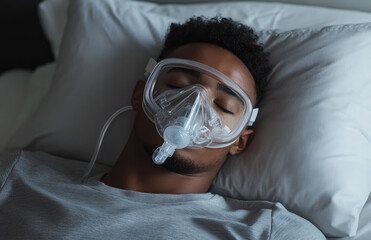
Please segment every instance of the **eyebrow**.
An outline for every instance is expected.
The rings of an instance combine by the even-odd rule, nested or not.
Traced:
[[[239,100],[243,105],[244,103],[240,97],[233,91],[227,86],[219,82],[217,86],[217,90],[220,90],[229,95],[234,97]]]
[[[191,75],[197,78],[197,79],[201,79],[202,78],[202,74],[200,72],[190,69],[182,68],[178,67],[174,67],[170,69],[169,68],[168,73],[171,72],[180,72]]]

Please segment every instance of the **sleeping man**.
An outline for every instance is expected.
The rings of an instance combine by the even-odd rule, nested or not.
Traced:
[[[80,181],[87,163],[52,156],[44,153],[20,152],[1,157],[0,165],[0,239],[284,239],[325,239],[321,232],[308,221],[287,211],[281,204],[264,201],[244,201],[226,198],[208,192],[211,183],[228,156],[241,153],[252,139],[253,132],[249,127],[253,121],[256,107],[261,98],[270,68],[267,56],[252,29],[232,20],[218,17],[210,19],[193,18],[183,24],[172,24],[156,66],[152,69],[147,81],[138,81],[132,95],[132,107],[136,113],[135,123],[128,141],[115,165],[110,170],[98,164],[84,181]]]

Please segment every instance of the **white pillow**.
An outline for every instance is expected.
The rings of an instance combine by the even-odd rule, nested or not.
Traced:
[[[27,81],[31,75],[31,71],[23,69],[17,69],[15,70],[10,70],[6,71],[0,75],[0,133],[0,152],[4,149],[9,139],[13,134],[16,130],[16,125],[15,127],[13,123],[22,105],[23,101],[23,95],[27,86]]]
[[[371,22],[371,13],[348,10],[326,8],[322,7],[308,6],[280,3],[258,2],[233,3],[218,4],[211,6],[215,4],[207,4],[208,8],[200,7],[204,12],[198,11],[195,4],[187,10],[193,10],[189,13],[183,9],[181,15],[190,14],[195,10],[195,14],[201,14],[210,12],[214,13],[218,11],[222,11],[226,12],[233,11],[235,18],[239,18],[249,16],[253,21],[255,28],[288,30],[312,26],[321,26],[339,24]],[[41,24],[45,34],[51,45],[55,59],[57,59],[60,45],[67,19],[67,12],[69,0],[44,0],[39,4],[38,9]],[[160,0],[154,0],[150,2],[163,2]],[[160,13],[164,9],[159,9]],[[315,13],[315,18],[312,17]],[[178,2],[175,0],[172,2]]]
[[[371,52],[371,24],[361,24],[297,30],[282,33],[260,32],[262,40],[271,54],[271,60],[274,67],[257,122],[255,139],[245,153],[227,162],[216,179],[211,190],[233,197],[248,199],[263,199],[282,202],[288,209],[311,221],[328,236],[341,236],[354,235],[357,228],[359,213],[370,192],[371,160],[371,102],[368,95],[371,91],[369,63]],[[184,5],[159,5],[142,2],[123,2],[119,0],[77,0],[70,3],[69,14],[53,84],[41,107],[14,138],[10,146],[44,151],[63,156],[85,160],[89,160],[93,151],[101,128],[109,116],[120,107],[130,104],[131,93],[136,80],[141,78],[145,64],[150,56],[156,57],[159,52],[168,26],[171,22],[184,20],[195,13],[212,16],[219,12],[249,25],[254,25],[256,18],[250,18],[245,3]],[[133,115],[127,114],[114,122],[104,141],[98,161],[112,165],[121,151],[131,128]]]
[[[371,76],[369,60],[371,55],[371,23],[354,25],[340,25],[321,28],[300,29],[283,33],[265,32],[259,36],[264,43],[267,51],[271,52],[270,58],[273,68],[255,127],[256,134],[249,148],[241,155],[228,159],[212,185],[211,191],[236,198],[249,199],[263,199],[282,202],[288,209],[306,218],[317,225],[327,236],[338,237],[356,234],[359,214],[371,191]]]
[[[55,67],[55,63],[50,63],[40,66],[32,72],[24,69],[13,69],[1,74],[0,79],[0,152],[4,150],[9,140],[17,130],[29,116],[31,114],[35,112],[39,105],[41,100],[45,95],[49,88],[52,77]]]
[[[49,41],[51,46],[51,49],[55,59],[57,59],[59,53],[59,49],[61,42],[64,30],[67,20],[67,12],[69,0],[43,0],[38,6],[38,13],[41,25],[43,29],[44,33]]]

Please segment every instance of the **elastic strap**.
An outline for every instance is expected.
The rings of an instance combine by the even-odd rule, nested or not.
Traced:
[[[252,112],[252,114],[249,120],[248,125],[248,126],[252,126],[254,123],[257,117],[259,110],[259,108],[254,108]]]
[[[156,62],[153,58],[150,58],[145,68],[144,77],[145,75],[146,79],[148,79],[152,71],[156,65],[157,64],[157,60]]]

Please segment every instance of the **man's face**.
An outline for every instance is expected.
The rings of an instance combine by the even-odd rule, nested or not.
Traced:
[[[255,86],[253,78],[250,72],[240,59],[227,50],[211,44],[203,43],[191,43],[179,47],[167,54],[164,58],[178,58],[191,60],[199,62],[209,66],[221,72],[238,84],[249,96],[255,106]],[[240,139],[231,145],[226,147],[213,149],[208,148],[196,149],[185,148],[176,150],[172,157],[169,157],[162,166],[171,171],[181,174],[198,174],[209,171],[218,171],[229,153],[236,154],[240,152],[245,148],[248,137],[252,132],[251,130],[245,130],[241,135]],[[134,108],[137,112],[134,128],[135,133],[138,143],[142,145],[145,150],[151,159],[153,151],[163,144],[163,140],[158,133],[154,124],[147,117],[143,111],[142,106],[142,96],[144,88],[144,83],[139,83],[134,91],[132,103]],[[209,86],[208,91],[212,95],[217,95],[216,89]],[[235,100],[233,96],[229,96],[232,104]],[[224,96],[223,101],[229,102]]]

